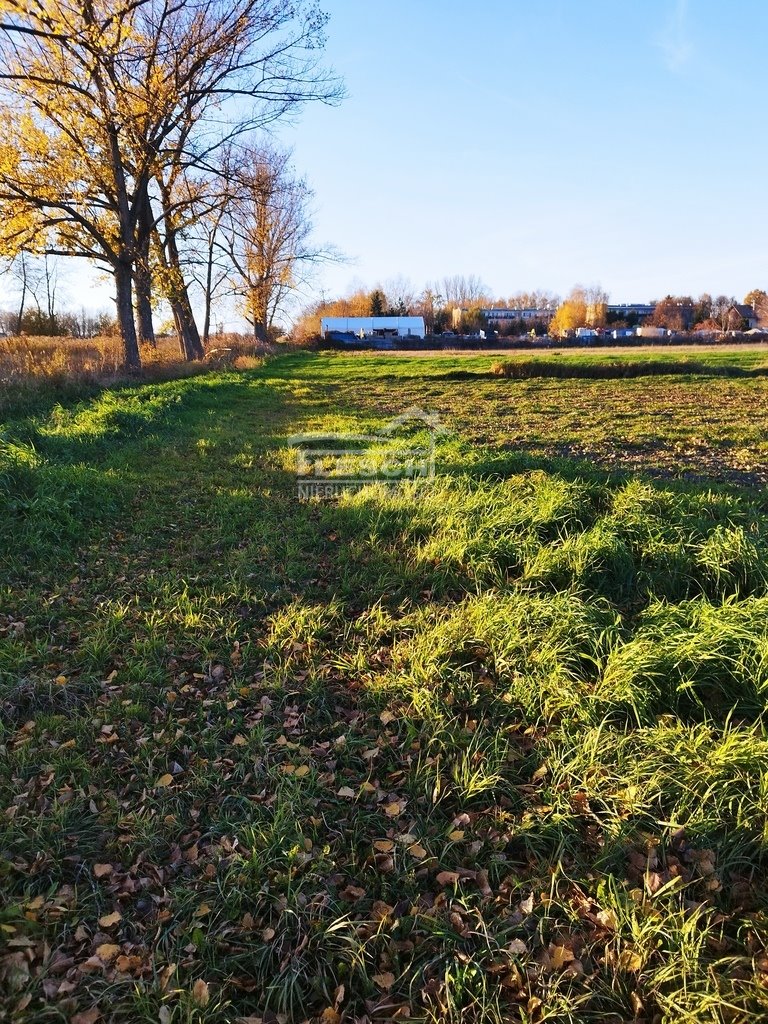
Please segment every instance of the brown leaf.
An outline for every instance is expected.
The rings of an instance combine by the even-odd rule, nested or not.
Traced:
[[[366,889],[353,885],[349,885],[339,893],[341,898],[348,901],[355,901],[360,899],[366,895]]]
[[[444,886],[455,884],[459,879],[459,873],[451,871],[442,871],[437,874],[436,880],[439,885]]]
[[[402,811],[402,807],[400,803],[392,802],[384,805],[383,809],[386,815],[390,817],[395,817],[399,815]]]
[[[340,1024],[341,1020],[341,1016],[333,1007],[326,1007],[320,1016],[320,1024]]]
[[[408,848],[408,852],[416,859],[422,859],[427,856],[427,850],[419,844],[414,844]]]
[[[159,778],[156,783],[156,788],[162,788],[170,786],[173,782],[173,775],[169,773],[166,773]]]
[[[76,1014],[70,1018],[70,1024],[96,1024],[97,1021],[101,1019],[102,1015],[98,1007],[93,1007],[88,1010]]]
[[[379,987],[385,990],[388,990],[392,988],[396,980],[394,974],[390,972],[383,972],[385,973],[374,975],[372,977],[373,982]]]
[[[109,876],[113,871],[113,865],[106,863],[96,863],[93,867],[93,871],[96,878],[101,878]]]
[[[374,920],[383,920],[393,912],[393,907],[381,900],[375,900],[371,909]]]
[[[192,997],[195,1004],[201,1007],[207,1006],[210,1000],[210,995],[208,983],[202,979],[198,979],[194,984],[192,990]]]
[[[105,915],[98,919],[99,926],[103,928],[108,928],[113,926],[119,922],[122,918],[122,915],[118,910],[110,914]]]
[[[477,871],[476,876],[477,885],[480,891],[483,896],[492,896],[493,892],[489,882],[487,870],[482,869]]]
[[[345,798],[354,798],[356,795],[354,790],[349,787],[345,786],[340,788],[337,792],[337,796]]]
[[[394,842],[387,840],[376,840],[373,844],[374,849],[380,852],[386,853],[391,852],[394,848]]]

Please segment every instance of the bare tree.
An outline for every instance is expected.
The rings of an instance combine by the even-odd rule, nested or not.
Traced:
[[[489,301],[489,289],[477,275],[454,275],[443,278],[441,285],[441,290],[445,298],[447,305],[458,307],[477,307]]]
[[[239,299],[257,339],[266,342],[279,314],[285,312],[286,302],[302,284],[313,265],[335,256],[331,251],[312,244],[311,191],[305,180],[294,175],[288,151],[271,146],[258,148],[248,147],[232,153],[223,171],[227,194],[218,231],[220,241],[216,243],[225,251],[232,268],[231,282],[233,292]]]

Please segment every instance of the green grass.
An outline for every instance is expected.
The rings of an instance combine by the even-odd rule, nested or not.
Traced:
[[[748,1021],[768,1015],[768,859],[768,523],[761,481],[766,454],[759,416],[768,404],[768,382],[759,377],[675,376],[613,380],[506,380],[492,378],[489,357],[421,358],[318,355],[276,359],[260,370],[98,391],[18,410],[0,429],[0,1020],[67,1022],[94,1007],[114,1024],[358,1019],[469,1022]],[[412,405],[439,412],[448,430],[438,443],[436,480],[392,493],[376,485],[329,502],[299,502],[290,435],[302,432],[370,432]]]

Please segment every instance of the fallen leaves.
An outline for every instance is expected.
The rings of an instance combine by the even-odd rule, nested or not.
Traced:
[[[174,781],[174,777],[171,773],[166,773],[161,776],[157,779],[156,786],[158,788],[165,788],[171,785]]]

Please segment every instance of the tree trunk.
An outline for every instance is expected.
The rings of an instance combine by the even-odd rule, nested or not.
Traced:
[[[139,253],[135,271],[134,282],[139,339],[141,344],[156,346],[156,340],[153,324],[151,298],[152,285],[150,263],[150,242],[152,223],[152,216],[148,198],[146,196],[142,202],[139,218],[139,238],[138,245]]]
[[[186,284],[181,270],[179,253],[174,228],[166,227],[166,243],[168,260],[172,271],[171,275],[172,281],[169,299],[177,326],[182,353],[187,361],[204,359],[205,352],[192,309]]]
[[[204,347],[207,346],[210,336],[211,311],[212,307],[213,271],[214,254],[213,237],[211,233],[208,246],[206,276],[204,295],[204,319],[202,341]]]
[[[124,350],[125,368],[132,372],[138,372],[141,368],[141,359],[135,325],[132,298],[132,276],[130,264],[120,263],[114,269],[116,292],[117,317]]]
[[[253,326],[254,328],[254,338],[258,341],[264,343],[268,342],[268,330],[264,322],[259,318],[254,318]]]
[[[149,248],[147,245],[145,250],[141,255],[137,264],[135,279],[136,307],[136,314],[138,325],[138,334],[140,343],[156,347],[156,338],[154,332],[151,299],[151,280],[148,267],[145,261],[149,254]]]
[[[25,272],[22,282],[22,288],[18,313],[17,318],[17,328],[16,333],[20,336],[22,332],[24,311],[26,302],[27,286],[26,274]]]

